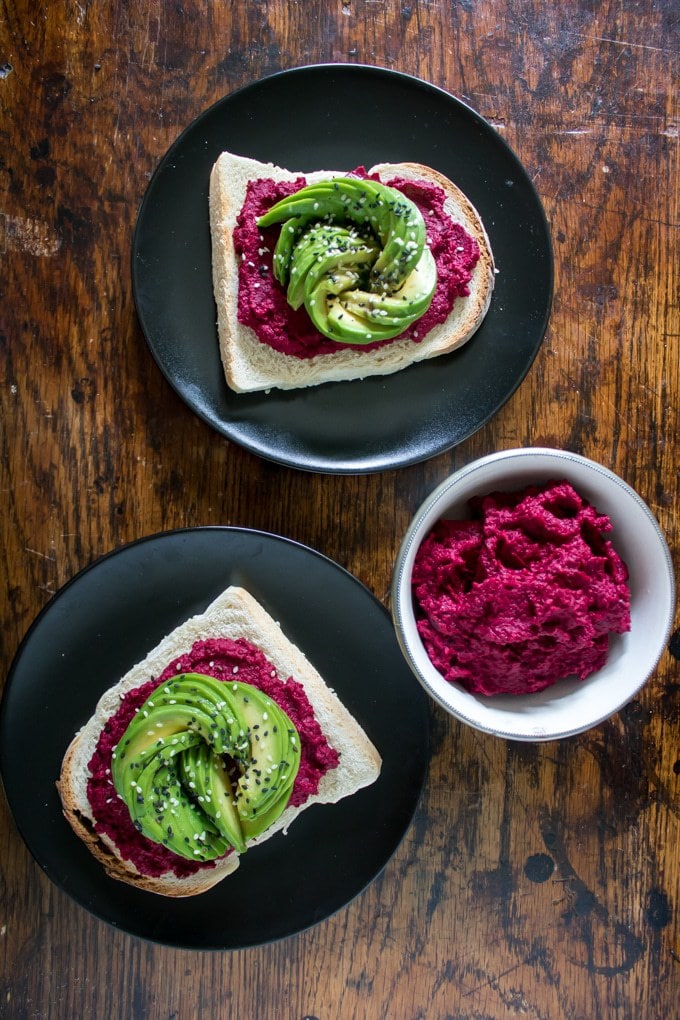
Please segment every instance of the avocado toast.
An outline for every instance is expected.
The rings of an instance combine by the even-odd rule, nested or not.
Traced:
[[[489,308],[495,280],[495,267],[489,239],[477,210],[458,187],[438,171],[418,163],[385,163],[352,173],[323,170],[305,174],[224,151],[212,168],[209,195],[213,281],[220,351],[227,384],[236,392],[293,388],[394,373],[416,362],[447,354],[468,341],[481,324]],[[344,193],[364,183],[370,203],[374,187],[382,182],[406,192],[429,191],[438,196],[436,210],[427,208],[412,233],[400,235],[401,225],[412,221],[393,216],[392,229],[384,229],[380,217],[372,220],[358,213],[362,199]],[[279,217],[266,206],[251,214],[253,184],[271,182],[274,190],[284,187],[290,218]],[[419,264],[393,279],[383,273],[377,282],[373,266],[382,266],[395,246],[417,246]],[[461,242],[475,249],[454,301],[449,283],[444,278],[457,257]],[[434,264],[427,250],[441,221],[445,221],[451,242]],[[331,267],[321,276],[315,267],[307,278],[305,295],[286,270],[304,268],[306,275],[315,256]],[[322,342],[317,352],[300,318],[300,305],[309,312]],[[288,344],[300,328],[306,335],[299,346]],[[414,315],[402,322],[400,318],[406,305]],[[284,312],[286,289],[290,307],[288,317]],[[278,193],[269,204],[276,208]],[[300,203],[292,192],[300,191]]]
[[[111,877],[164,896],[190,896],[207,890],[238,868],[240,854],[288,827],[301,811],[317,803],[333,803],[376,781],[380,771],[381,757],[360,726],[305,657],[258,602],[243,588],[229,587],[204,612],[182,623],[100,698],[93,715],[68,746],[57,783],[65,818]]]

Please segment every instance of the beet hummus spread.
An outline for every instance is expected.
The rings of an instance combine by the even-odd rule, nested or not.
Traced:
[[[513,493],[495,493],[470,500],[470,520],[440,520],[422,544],[416,556],[412,580],[418,630],[430,660],[447,681],[460,683],[467,691],[487,695],[537,692],[570,675],[582,680],[604,665],[608,651],[608,633],[622,633],[630,629],[630,598],[627,568],[606,537],[612,526],[610,520],[577,494],[569,483],[562,481]]]
[[[97,831],[105,834],[115,843],[123,857],[131,861],[141,874],[156,877],[170,871],[178,877],[185,877],[207,867],[214,867],[214,861],[196,862],[183,858],[139,833],[132,823],[127,806],[117,795],[111,777],[112,752],[141,705],[158,686],[177,674],[194,672],[226,681],[237,679],[257,688],[273,700],[290,718],[300,735],[301,761],[288,804],[297,807],[317,792],[323,774],[338,766],[339,756],[326,740],[302,685],[293,678],[283,681],[261,651],[246,640],[211,639],[196,642],[187,654],[172,661],[158,677],[151,679],[125,696],[118,710],[105,724],[89,765],[91,776],[88,782],[87,792]]]
[[[292,182],[277,182],[266,178],[251,180],[233,234],[234,246],[239,262],[238,320],[253,329],[259,340],[282,353],[303,359],[322,354],[333,354],[349,346],[353,349],[367,351],[407,337],[418,344],[435,325],[447,319],[457,297],[466,296],[471,275],[480,255],[477,243],[461,225],[454,223],[444,210],[445,192],[429,182],[412,182],[397,177],[381,182],[399,190],[418,206],[425,222],[428,244],[437,268],[437,286],[429,309],[397,338],[360,344],[340,344],[321,335],[313,325],[304,307],[295,310],[287,303],[286,292],[273,276],[273,254],[280,227],[260,229],[256,222],[272,205],[305,187],[306,179],[301,176]],[[351,176],[369,177],[361,166]]]

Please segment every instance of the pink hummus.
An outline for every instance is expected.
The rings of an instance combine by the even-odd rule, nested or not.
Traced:
[[[300,177],[293,182],[277,182],[265,178],[250,181],[233,236],[239,267],[238,320],[253,329],[260,341],[283,353],[300,358],[336,353],[348,346],[358,350],[369,350],[407,337],[419,343],[433,327],[447,318],[457,298],[468,295],[468,285],[480,253],[476,240],[444,212],[445,192],[440,188],[426,182],[413,182],[395,178],[381,182],[400,190],[419,207],[427,227],[427,241],[437,266],[438,280],[434,296],[428,311],[397,338],[361,345],[339,344],[324,337],[315,329],[304,308],[293,310],[288,304],[285,290],[274,278],[272,268],[274,251],[281,225],[261,230],[255,222],[276,202],[306,186],[306,178]],[[364,168],[357,168],[352,176],[367,177]]]
[[[627,568],[606,537],[612,522],[579,496],[567,481],[513,493],[496,493],[470,500],[471,520],[439,520],[419,549],[412,573],[418,630],[430,660],[447,681],[460,683],[468,691],[481,694],[523,694],[539,691],[573,674],[581,680],[602,667],[607,659],[609,634],[630,630],[630,598]]]
[[[318,791],[319,781],[325,773],[339,765],[339,755],[327,742],[301,684],[291,677],[284,682],[260,650],[246,640],[211,639],[196,642],[189,653],[170,663],[160,676],[153,678],[126,695],[119,708],[104,727],[89,766],[91,774],[87,790],[95,821],[95,829],[113,840],[124,858],[129,859],[142,874],[155,877],[170,872],[181,878],[205,868],[214,867],[214,862],[193,862],[144,837],[135,829],[124,801],[117,796],[110,774],[112,752],[138,709],[155,688],[170,678],[181,673],[194,672],[227,681],[237,676],[239,681],[256,687],[268,695],[287,713],[299,732],[301,745],[301,761],[288,805],[299,806]]]

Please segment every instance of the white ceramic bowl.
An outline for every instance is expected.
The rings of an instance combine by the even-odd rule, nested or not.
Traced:
[[[613,472],[590,460],[566,451],[542,448],[524,448],[496,453],[471,463],[442,482],[419,508],[402,542],[395,565],[391,596],[392,614],[400,646],[415,675],[433,699],[454,716],[480,730],[506,738],[527,741],[552,740],[579,733],[605,720],[629,701],[651,676],[669,639],[675,606],[675,586],[673,566],[667,545],[655,517],[637,493]],[[613,527],[608,536],[628,567],[631,596],[631,631],[623,635],[611,635],[607,664],[584,681],[565,679],[542,691],[526,695],[496,695],[492,697],[472,694],[456,683],[447,682],[430,662],[417,631],[411,588],[412,569],[417,549],[438,519],[468,517],[467,499],[494,491],[516,491],[528,485],[567,479],[578,493],[611,519]]]

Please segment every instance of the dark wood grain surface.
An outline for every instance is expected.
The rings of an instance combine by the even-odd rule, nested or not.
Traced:
[[[590,456],[615,470],[648,501],[678,556],[679,342],[678,9],[673,0],[444,2],[231,0],[109,0],[4,0],[0,5],[0,433],[2,677],[31,621],[70,577],[97,557],[139,536],[181,526],[231,524],[264,529],[307,543],[345,566],[386,603],[395,550],[412,513],[427,492],[454,469],[487,452],[523,445],[555,445]],[[527,378],[495,418],[459,447],[420,465],[374,475],[330,477],[275,466],[224,440],[192,414],[164,381],[141,336],[131,294],[129,255],[137,209],[156,164],[177,135],[201,110],[233,89],[283,68],[317,62],[358,62],[410,72],[447,89],[489,120],[518,154],[540,194],[552,230],[556,262],[554,307],[546,339]],[[590,732],[558,743],[520,746],[474,732],[433,708],[434,746],[428,781],[413,824],[392,862],[368,890],[338,915],[306,932],[270,946],[231,953],[196,953],[155,946],[108,928],[55,888],[33,861],[1,800],[0,1015],[9,1017],[262,1018],[453,1018],[457,1020],[663,1018],[680,1017],[680,678],[672,642],[648,685],[622,712]]]

